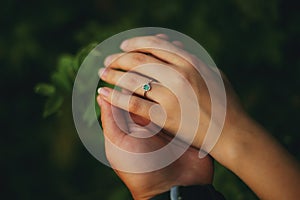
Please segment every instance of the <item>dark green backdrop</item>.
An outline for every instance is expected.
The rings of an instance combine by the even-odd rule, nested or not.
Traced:
[[[138,27],[151,26],[170,28],[186,34],[197,40],[211,55],[217,64],[228,76],[238,93],[244,106],[252,116],[274,134],[289,151],[299,159],[300,155],[299,147],[300,75],[299,41],[300,31],[300,8],[296,0],[272,0],[268,1],[256,0],[247,1],[239,0],[212,0],[206,1],[176,0],[172,1],[144,0],[125,1],[119,0],[88,0],[84,1],[70,0],[61,1],[5,0],[0,2],[0,30],[1,102],[0,106],[1,126],[0,154],[1,152],[0,191],[1,199],[103,199],[108,200],[129,199],[129,194],[127,190],[110,169],[102,165],[92,157],[82,145],[74,128],[70,107],[71,103],[70,99],[71,89],[65,88],[60,92],[59,102],[52,102],[52,109],[61,104],[57,113],[43,119],[44,105],[48,98],[35,94],[34,87],[41,82],[53,82],[53,72],[63,73],[60,68],[66,62],[73,62],[78,51],[92,42],[100,42],[112,35],[125,30]],[[257,199],[250,190],[228,171],[217,165],[215,180],[216,187],[229,199]]]

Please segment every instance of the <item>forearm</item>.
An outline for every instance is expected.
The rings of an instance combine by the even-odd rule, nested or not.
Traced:
[[[247,119],[243,126],[237,130],[231,132],[221,137],[215,148],[211,153],[214,158],[237,175],[262,199],[296,199],[300,197],[300,175],[299,166],[297,162],[279,143],[262,128],[254,122]]]

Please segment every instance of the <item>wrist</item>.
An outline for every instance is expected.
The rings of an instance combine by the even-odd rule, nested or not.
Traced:
[[[299,197],[299,181],[300,174],[296,162],[280,144],[258,124],[249,118],[240,128],[234,129],[222,138],[218,143],[211,154],[215,159],[238,176],[254,191],[259,198],[264,199],[294,199],[295,197]]]
[[[238,169],[246,155],[249,154],[249,148],[251,148],[252,142],[260,135],[264,133],[264,131],[257,123],[247,116],[243,116],[236,122],[234,126],[228,127],[225,126],[222,133],[219,138],[215,146],[210,153],[212,157],[224,166],[228,168],[232,171],[235,171],[236,167]]]

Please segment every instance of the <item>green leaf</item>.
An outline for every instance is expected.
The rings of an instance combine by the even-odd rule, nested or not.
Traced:
[[[54,96],[53,96],[48,99],[47,100],[45,106],[43,115],[44,117],[48,117],[48,116],[57,112],[58,112],[63,102],[63,97],[61,96],[56,95]]]
[[[74,70],[77,72],[82,63],[86,57],[90,52],[93,48],[94,49],[97,45],[96,41],[95,43],[92,43],[87,46],[79,51],[79,53],[77,53],[74,63]]]
[[[63,74],[66,78],[71,80],[72,81],[74,80],[75,76],[74,65],[76,65],[75,58],[74,56],[68,55],[64,55],[62,56],[61,56],[58,62],[58,72]]]
[[[38,93],[49,97],[46,102],[44,110],[43,116],[46,117],[59,111],[64,99],[72,93],[72,88],[75,78],[77,72],[80,66],[83,61],[93,48],[97,47],[97,43],[93,43],[80,50],[75,56],[66,54],[61,56],[58,61],[56,69],[51,76],[51,81],[48,85],[43,83],[39,84],[35,87],[35,91]],[[84,118],[91,126],[96,121],[91,114],[94,108],[90,107],[85,111]],[[96,106],[97,117],[101,111]]]
[[[58,87],[56,88],[62,91],[62,92],[66,92],[70,93],[71,91],[72,84],[71,82],[66,75],[67,74],[65,74],[61,72],[56,72],[53,74],[52,75],[51,79],[53,83]]]
[[[39,83],[41,84],[36,85],[34,90],[35,90],[36,93],[46,96],[52,96],[55,92],[56,90],[54,86],[49,84],[43,83]]]

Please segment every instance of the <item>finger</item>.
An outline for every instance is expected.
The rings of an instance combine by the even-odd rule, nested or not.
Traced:
[[[183,43],[179,41],[174,41],[171,43],[178,47],[183,49],[184,47]]]
[[[172,41],[172,45],[173,44],[178,47],[180,48],[184,48],[184,46],[182,42],[178,41],[174,40],[176,41]],[[165,40],[169,40],[170,39],[168,35],[164,34],[159,34],[155,35],[155,36]]]
[[[145,126],[149,124],[150,122],[150,120],[148,119],[146,119],[142,117],[132,113],[130,113],[130,119],[127,120],[128,122],[132,124],[136,124],[141,126]]]
[[[114,54],[110,56],[108,56],[105,60],[105,66],[109,66],[111,68],[117,69],[121,69],[127,71],[133,70],[138,66],[149,63],[155,63],[166,64],[166,63],[152,56],[144,54],[145,53],[131,52],[130,53]]]
[[[165,40],[169,40],[169,36],[165,34],[156,34],[155,36]]]
[[[142,117],[132,113],[129,113],[127,120],[128,125],[128,129],[132,132],[132,131],[134,132],[136,128],[135,128],[137,125],[140,130],[141,126],[145,129],[145,128],[153,135],[160,132],[162,128],[158,126],[152,122],[148,119]],[[126,90],[122,90],[122,93],[125,94],[130,94],[132,93]]]
[[[109,67],[111,64],[112,63],[120,57],[126,53],[119,53],[117,54],[113,54],[106,57],[104,61],[104,65],[107,67]]]
[[[146,77],[135,73],[129,72],[124,72],[108,68],[102,68],[99,72],[101,79],[110,84],[115,85],[127,90],[156,102],[160,102],[164,101],[167,97],[169,95],[171,95],[171,92],[165,87],[159,83],[155,82],[150,82],[151,78]],[[146,93],[144,88],[143,88],[145,84],[149,86],[150,87],[148,91]],[[152,75],[149,73],[145,70],[146,73]]]
[[[117,119],[119,124],[119,120],[124,120],[124,118],[120,109],[114,107],[115,111],[113,115],[113,109],[112,105],[102,99],[101,96],[97,96],[97,101],[101,108],[101,119],[105,137],[109,139],[112,143],[118,143],[122,138],[126,133],[122,131],[119,127],[117,123]]]
[[[128,119],[126,119],[128,123],[135,123],[142,126],[145,126],[150,123],[150,120],[144,118],[135,114],[131,113],[129,113],[128,117],[129,115]],[[129,95],[133,93],[127,90],[123,89],[120,91],[124,94],[125,94]]]
[[[122,109],[142,117],[146,119],[150,120],[157,125],[162,127],[165,120],[165,115],[166,115],[164,111],[159,104],[140,98],[140,97],[127,94],[122,94],[121,92],[105,87],[106,88],[102,88],[98,91],[102,98],[110,103],[115,106]]]
[[[181,79],[181,75],[184,70],[179,67],[173,65],[167,64],[159,60],[148,55],[141,53],[133,52],[129,53],[123,54],[118,58],[115,58],[115,55],[111,58],[115,60],[110,64],[109,68],[101,69],[99,73],[100,77],[109,83],[109,79],[106,79],[102,76],[105,76],[106,70],[110,70],[111,68],[116,69],[120,69],[124,71],[133,71],[138,73],[149,78],[149,79],[156,80],[167,88],[172,90],[170,86],[174,85],[177,81]],[[161,92],[161,94],[164,92],[171,93],[165,90]],[[138,83],[140,84],[145,83],[145,79],[143,82]],[[115,82],[110,84],[113,84],[117,81],[113,81]],[[149,91],[149,95],[150,93],[153,91]]]
[[[127,52],[133,51],[137,51],[145,53],[149,53],[158,58],[168,63],[170,63],[179,66],[186,66],[190,60],[189,55],[188,53],[181,49],[177,47],[173,44],[168,41],[158,38],[160,37],[150,36],[144,36],[142,37],[137,37],[125,40],[121,45],[121,49]]]

